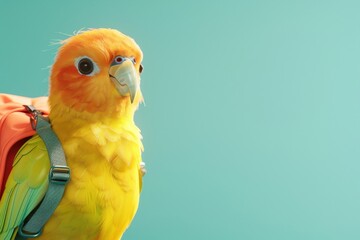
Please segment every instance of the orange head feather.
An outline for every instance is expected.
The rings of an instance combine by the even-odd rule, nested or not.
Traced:
[[[133,97],[128,94],[119,94],[119,89],[123,91],[121,82],[116,84],[115,77],[111,75],[111,67],[119,61],[124,59],[131,60],[131,67],[133,70],[134,81],[140,83],[140,78],[142,55],[141,50],[134,40],[116,30],[110,29],[94,29],[82,32],[65,40],[60,48],[51,72],[49,101],[52,113],[56,111],[59,115],[70,112],[85,114],[90,114],[99,113],[104,114],[122,112],[128,112],[133,113],[142,99],[142,95],[139,87],[136,88]]]

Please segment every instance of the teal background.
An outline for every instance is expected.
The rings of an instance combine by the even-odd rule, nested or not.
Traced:
[[[123,239],[164,240],[197,239],[292,240],[360,239],[360,176],[360,127],[360,24],[360,1],[293,1],[279,0],[239,1],[235,0],[211,1],[167,1],[163,0],[141,1],[20,1],[0,0],[0,91],[29,96],[47,95],[49,70],[58,46],[49,44],[67,37],[60,33],[70,34],[82,28],[110,27],[118,29],[136,39],[144,53],[144,72],[142,76],[142,90],[145,96],[146,106],[141,106],[135,117],[144,137],[145,151],[143,156],[148,168],[138,214]]]

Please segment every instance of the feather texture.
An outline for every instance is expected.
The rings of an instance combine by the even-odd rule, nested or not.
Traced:
[[[19,151],[15,158],[13,169],[7,181],[5,191],[0,203],[0,226],[2,226],[0,230],[0,239],[6,240],[10,239],[14,231],[22,221],[38,204],[42,199],[46,191],[48,184],[48,176],[50,165],[46,148],[43,142],[39,136],[37,135],[26,142]]]
[[[139,141],[129,140],[127,135],[131,134],[125,130],[121,130],[121,123],[117,128],[119,133],[113,129],[109,132],[109,125],[102,125],[98,123],[82,123],[82,125],[75,125],[67,126],[65,131],[59,132],[59,137],[63,144],[71,171],[71,180],[68,185],[61,203],[50,220],[45,227],[42,236],[38,239],[119,239],[130,223],[135,214],[138,205],[140,188],[139,171],[141,156]],[[63,236],[58,238],[53,235],[59,231]]]

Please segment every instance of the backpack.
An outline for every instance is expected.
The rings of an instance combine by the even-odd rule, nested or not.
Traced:
[[[0,199],[5,187],[6,181],[12,168],[13,161],[16,154],[22,145],[31,137],[35,134],[35,131],[30,124],[31,114],[24,105],[33,105],[37,110],[41,111],[44,116],[47,116],[49,112],[47,102],[47,97],[41,97],[32,99],[8,94],[0,94]]]
[[[37,133],[44,142],[48,152],[50,161],[49,186],[43,200],[30,215],[29,219],[24,220],[19,229],[16,239],[21,239],[32,238],[40,235],[42,228],[55,210],[59,203],[63,195],[66,185],[70,178],[70,170],[67,166],[64,152],[60,142],[55,133],[52,131],[50,122],[47,118],[49,111],[47,101],[47,97],[30,98],[8,94],[0,94],[0,200],[4,191],[5,185],[12,168],[14,159],[18,151],[25,142]]]

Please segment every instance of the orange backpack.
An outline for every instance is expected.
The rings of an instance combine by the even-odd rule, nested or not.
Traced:
[[[47,97],[30,98],[0,93],[0,199],[5,187],[6,181],[12,168],[13,161],[16,154],[22,145],[31,137],[36,133],[32,126],[31,121],[32,115],[26,106],[33,106],[45,116],[47,116],[49,112],[47,101]]]

